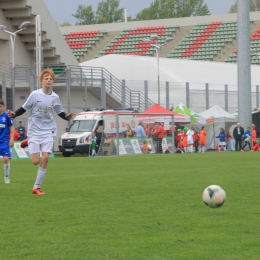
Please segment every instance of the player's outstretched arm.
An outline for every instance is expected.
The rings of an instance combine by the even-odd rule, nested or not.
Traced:
[[[69,121],[73,119],[75,115],[73,112],[67,114],[64,112],[62,112],[57,115],[59,116],[63,119]]]
[[[12,110],[8,110],[6,111],[9,117],[14,118],[15,116],[15,112],[11,111]]]
[[[69,121],[74,119],[75,115],[72,111],[71,113],[67,114],[66,117]]]
[[[25,113],[27,111],[22,107],[21,107],[14,112],[10,110],[8,110],[6,111],[9,117],[14,118],[21,115]]]

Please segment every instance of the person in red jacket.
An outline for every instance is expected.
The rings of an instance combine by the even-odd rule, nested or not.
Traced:
[[[16,128],[14,131],[14,141],[19,141],[19,138],[20,136]]]
[[[157,122],[156,124],[155,122],[155,128],[154,135],[156,135],[156,139],[157,145],[158,150],[157,153],[161,154],[163,153],[162,146],[162,139],[167,136],[167,133],[163,126],[163,124],[161,124]]]

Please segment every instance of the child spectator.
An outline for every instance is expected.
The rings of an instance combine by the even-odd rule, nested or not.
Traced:
[[[219,143],[218,150],[220,153],[221,149],[223,149],[225,153],[226,151],[226,134],[223,128],[220,128],[220,132],[218,136],[215,138],[219,138]]]
[[[260,142],[259,144],[260,140],[256,140],[255,144],[253,146],[252,150],[249,152],[259,151],[260,149]]]
[[[27,137],[23,131],[21,130],[20,129],[19,136],[19,141],[23,141],[23,140],[27,139]]]
[[[200,133],[200,152],[203,152],[204,154],[205,150],[205,145],[207,140],[206,139],[207,134],[204,126],[202,126]]]
[[[188,149],[187,152],[192,153],[193,151],[194,138],[193,140],[194,133],[194,129],[193,126],[190,126],[190,129],[186,132],[188,145]]]
[[[187,147],[188,149],[187,135],[186,134],[189,129],[185,127],[183,130],[183,136],[182,141],[183,143],[184,153],[187,153],[188,152]]]
[[[93,157],[96,156],[96,139],[97,139],[95,135],[95,134],[94,130],[91,134],[91,146],[92,154],[89,156]]]
[[[148,146],[147,141],[145,141],[143,142],[142,151],[143,154],[148,154],[149,150]]]
[[[243,136],[243,138],[245,141],[245,143],[241,150],[241,152],[244,152],[244,148],[246,147],[247,144],[249,146],[249,150],[251,150],[251,146],[250,141],[251,138],[250,127],[247,127],[247,129]]]

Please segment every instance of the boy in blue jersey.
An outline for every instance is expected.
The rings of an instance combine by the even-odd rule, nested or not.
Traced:
[[[5,105],[3,100],[0,100],[0,156],[3,156],[4,170],[4,182],[9,185],[10,181],[9,177],[10,171],[10,163],[9,159],[11,156],[10,149],[14,144],[14,128],[12,119],[11,119],[5,111]]]
[[[218,150],[220,153],[222,147],[225,153],[226,151],[226,134],[223,128],[220,128],[220,132],[218,136],[215,138],[219,138],[219,145]]]

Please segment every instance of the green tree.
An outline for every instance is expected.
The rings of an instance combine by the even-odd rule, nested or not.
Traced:
[[[72,26],[72,24],[70,24],[70,23],[66,21],[67,22],[65,22],[61,24],[60,23],[60,27]]]
[[[250,12],[259,11],[260,11],[260,0],[250,0]],[[236,2],[233,6],[232,4],[229,11],[229,13],[237,13],[237,0]]]
[[[155,0],[150,6],[150,7],[144,9],[139,13],[137,14],[136,19],[137,20],[151,20],[156,19],[175,18],[184,17],[197,16],[201,16],[210,15],[210,13],[207,4],[204,3],[204,0]]]
[[[98,7],[96,13],[96,19],[98,24],[101,23],[111,23],[120,22],[124,21],[124,10],[123,8],[119,9],[120,0],[104,0],[98,3]]]
[[[71,15],[77,19],[77,23],[75,24],[80,25],[95,24],[96,22],[95,15],[92,9],[92,6],[89,6],[79,5],[77,10],[75,14],[73,14]]]

